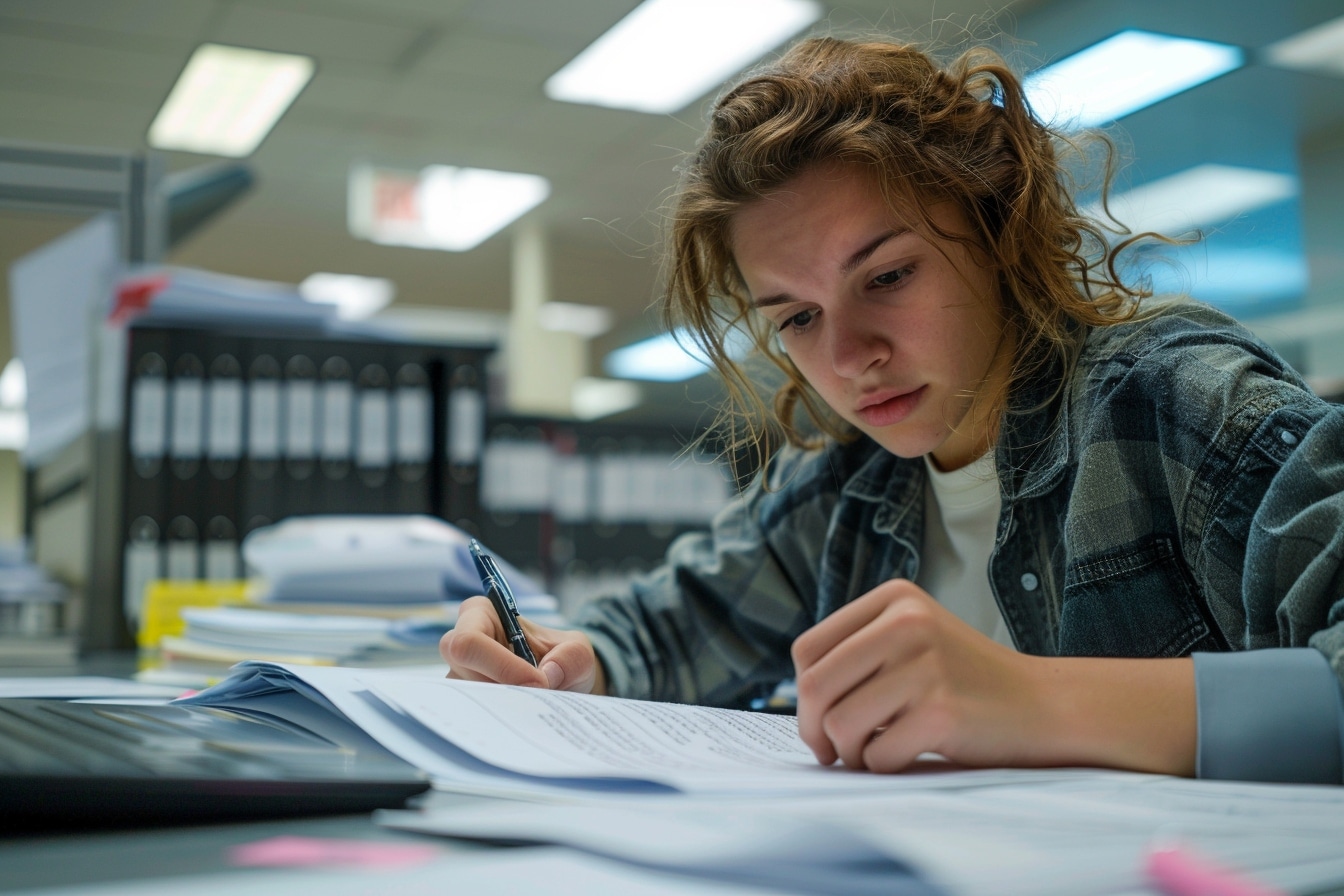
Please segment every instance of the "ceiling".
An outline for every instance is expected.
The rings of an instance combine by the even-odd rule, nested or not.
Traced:
[[[668,117],[549,101],[541,92],[544,80],[635,6],[635,0],[0,0],[0,140],[144,152],[147,127],[192,50],[203,40],[308,54],[318,61],[316,77],[248,162],[257,180],[251,192],[172,250],[168,262],[293,283],[315,270],[383,276],[396,281],[399,305],[505,310],[509,302],[509,240],[506,232],[465,253],[383,247],[350,238],[345,227],[346,174],[354,161],[412,169],[439,162],[535,173],[551,179],[552,196],[529,215],[546,228],[552,253],[552,300],[607,305],[616,313],[616,329],[593,343],[594,356],[653,329],[658,208],[681,154],[692,147],[703,123],[704,101]],[[988,2],[980,0],[843,0],[831,3],[819,30],[900,32],[955,45],[969,22],[984,36],[1000,31],[1016,41],[1014,52],[1028,64],[1059,57],[1125,27],[1140,27],[1258,47],[1344,12],[1339,0],[1264,3],[1247,0]],[[1221,152],[1287,166],[1303,141],[1344,141],[1343,80],[1250,67],[1123,121],[1137,181]],[[0,265],[53,237],[71,222],[0,210]],[[208,157],[170,153],[166,165],[175,171],[214,161]]]

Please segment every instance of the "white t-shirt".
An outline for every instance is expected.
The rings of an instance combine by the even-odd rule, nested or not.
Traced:
[[[938,471],[927,454],[924,459],[928,474],[925,492],[925,526],[920,568],[915,582],[959,618],[1001,644],[1013,646],[1012,639],[990,588],[988,573],[988,560],[994,544],[1001,503],[993,456],[992,452],[953,472]]]

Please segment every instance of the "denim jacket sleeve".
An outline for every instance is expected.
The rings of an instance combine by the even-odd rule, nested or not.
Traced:
[[[772,463],[771,480],[784,484],[767,492],[759,481],[718,514],[710,531],[685,534],[672,544],[663,563],[622,595],[598,599],[583,606],[574,620],[591,638],[606,671],[610,692],[625,697],[740,707],[793,673],[789,650],[795,637],[815,622],[817,575],[829,514],[839,490],[816,456],[787,450]]]
[[[1199,528],[1200,538],[1190,547],[1214,617],[1233,649],[1311,646],[1324,654],[1337,678],[1344,683],[1344,409],[1328,404],[1295,385],[1248,371],[1225,394],[1225,424],[1212,440],[1216,448],[1194,474],[1203,487],[1192,491],[1186,517]]]
[[[1155,488],[1160,480],[1162,493],[1150,492],[1144,500],[1171,509],[1182,556],[1197,592],[1226,649],[1243,650],[1273,647],[1313,647],[1324,654],[1339,681],[1344,682],[1344,408],[1323,401],[1270,349],[1230,319],[1196,306],[1140,326],[1140,338],[1102,345],[1106,359],[1090,369],[1095,391],[1103,393],[1108,439],[1152,445],[1156,449],[1142,454],[1126,448],[1132,459],[1143,458],[1152,471],[1135,477]]]

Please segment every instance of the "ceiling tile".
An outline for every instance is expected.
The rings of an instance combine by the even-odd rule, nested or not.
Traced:
[[[319,65],[352,62],[393,68],[416,42],[428,23],[404,21],[390,22],[371,16],[367,18],[346,18],[241,3],[231,7],[211,33],[211,39],[225,43],[262,49],[311,55],[317,59]]]
[[[0,139],[12,139],[27,142],[52,142],[70,146],[87,146],[127,151],[137,150],[143,146],[143,135],[152,111],[140,107],[122,104],[88,96],[66,96],[0,89]]]
[[[477,0],[462,12],[464,18],[502,35],[527,36],[541,43],[564,48],[567,53],[576,53],[593,41],[637,6],[640,0],[585,0],[581,3],[571,2],[536,2],[532,0]]]
[[[416,77],[465,79],[470,82],[505,81],[532,89],[540,96],[544,81],[567,62],[572,56],[550,43],[518,38],[512,40],[492,35],[487,31],[474,27],[455,30],[427,52],[416,66]],[[503,58],[510,61],[505,67],[498,64]]]
[[[217,7],[214,0],[101,0],[92,4],[86,0],[6,0],[0,7],[0,17],[21,21],[69,26],[138,37],[152,36],[193,40],[198,38]]]
[[[105,84],[109,83],[140,91],[143,99],[156,104],[166,97],[186,58],[174,55],[85,46],[0,33],[0,72],[15,73],[73,83]],[[6,76],[7,86],[13,86],[12,80]]]

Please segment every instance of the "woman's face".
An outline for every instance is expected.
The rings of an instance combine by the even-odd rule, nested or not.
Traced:
[[[767,197],[747,205],[732,218],[733,257],[756,308],[772,322],[789,357],[814,390],[837,414],[895,454],[911,458],[931,453],[940,469],[956,469],[980,457],[992,441],[995,419],[966,420],[973,397],[986,385],[1003,331],[997,276],[976,261],[974,250],[957,241],[923,237],[908,229],[890,213],[871,177],[858,168],[820,165],[803,173]],[[969,223],[950,203],[932,207],[931,218],[946,232],[970,233]]]

